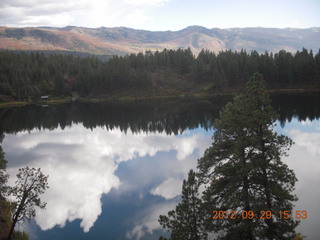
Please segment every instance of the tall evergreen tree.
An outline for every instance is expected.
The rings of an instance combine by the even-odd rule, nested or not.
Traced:
[[[201,200],[199,196],[199,189],[200,183],[196,176],[196,174],[193,170],[189,170],[188,179],[183,181],[182,192],[182,200],[177,206],[175,210],[169,211],[167,216],[160,215],[159,222],[162,226],[170,231],[172,240],[200,240],[207,239],[207,234],[203,227],[203,215],[201,205]]]
[[[286,211],[292,216],[293,202],[297,199],[292,193],[296,180],[295,174],[281,161],[281,157],[285,155],[292,143],[291,139],[273,131],[276,115],[270,104],[270,100],[262,75],[255,73],[246,84],[246,92],[235,97],[233,102],[227,104],[214,124],[216,130],[213,137],[213,144],[205,153],[198,163],[201,175],[208,187],[204,193],[203,199],[210,206],[223,213],[232,212],[237,214],[234,220],[230,214],[212,221],[208,226],[209,230],[217,232],[218,239],[291,239],[295,234],[294,229],[297,224],[292,218],[284,219],[279,212]]]

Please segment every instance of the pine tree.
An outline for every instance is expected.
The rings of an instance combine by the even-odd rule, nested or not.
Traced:
[[[199,196],[199,192],[198,190],[200,183],[196,177],[196,173],[192,170],[190,170],[188,175],[188,179],[183,181],[182,192],[182,201],[177,205],[176,209],[168,212],[168,216],[160,215],[159,219],[159,223],[165,228],[171,231],[171,240],[200,240],[207,239],[207,234],[204,230],[203,226],[203,216],[201,204],[201,200]]]
[[[246,92],[235,97],[233,102],[227,104],[214,124],[216,130],[213,137],[214,141],[212,145],[199,160],[198,165],[203,180],[208,186],[204,194],[203,198],[207,205],[225,213],[233,211],[236,213],[236,219],[231,219],[230,215],[212,220],[208,226],[209,230],[216,232],[220,239],[292,239],[295,233],[294,229],[297,224],[292,218],[284,219],[279,215],[279,211],[288,211],[291,215],[293,207],[292,203],[297,198],[292,194],[296,180],[295,174],[281,160],[293,142],[287,136],[279,135],[273,130],[276,115],[270,104],[270,100],[262,75],[255,73],[246,84]]]
[[[14,186],[9,188],[9,193],[15,200],[11,203],[12,207],[13,214],[12,215],[10,231],[7,239],[11,240],[14,229],[17,223],[25,220],[29,220],[35,217],[36,215],[35,207],[40,207],[38,208],[45,209],[46,203],[41,201],[40,195],[43,194],[48,187],[48,181],[47,183],[48,176],[46,176],[42,173],[40,168],[38,169],[26,167],[20,169],[17,175],[17,179]]]

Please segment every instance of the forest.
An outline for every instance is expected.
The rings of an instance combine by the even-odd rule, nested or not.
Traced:
[[[132,54],[125,56],[114,56],[106,62],[94,56],[86,57],[57,53],[48,55],[43,52],[5,51],[0,51],[0,101],[24,100],[37,101],[43,95],[54,97],[72,96],[91,97],[113,95],[121,92],[128,95],[132,94],[145,96],[174,95],[192,95],[195,91],[210,94],[241,90],[249,77],[255,72],[260,72],[266,81],[269,89],[312,89],[320,87],[320,50],[316,54],[304,48],[300,51],[293,53],[282,50],[274,54],[267,52],[260,54],[255,50],[249,53],[244,50],[238,51],[227,50],[216,53],[204,49],[196,57],[189,48],[173,50],[165,49],[161,51]]]

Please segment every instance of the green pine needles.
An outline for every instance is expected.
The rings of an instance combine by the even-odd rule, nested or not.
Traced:
[[[200,195],[197,207],[202,210],[197,211],[205,214],[196,218],[201,227],[201,231],[205,232],[200,239],[207,239],[207,234],[216,239],[240,240],[265,239],[271,240],[276,239],[293,239],[295,235],[295,227],[299,223],[288,215],[279,214],[285,211],[292,216],[293,202],[297,200],[296,196],[292,193],[297,180],[294,173],[281,159],[292,145],[292,140],[285,136],[277,134],[273,129],[277,115],[271,105],[265,82],[261,74],[255,72],[246,85],[246,91],[234,98],[233,102],[228,103],[220,113],[219,118],[215,120],[214,125],[215,129],[212,146],[206,150],[203,157],[198,160],[198,166],[197,181],[205,186],[205,189]],[[172,231],[171,239],[180,239],[173,236],[172,228],[160,221],[162,226]],[[186,211],[179,213],[190,218],[195,212]],[[190,192],[183,191],[181,199],[185,199]],[[192,239],[190,236],[184,239]],[[159,218],[165,219],[163,215]],[[170,220],[170,215],[166,218]]]

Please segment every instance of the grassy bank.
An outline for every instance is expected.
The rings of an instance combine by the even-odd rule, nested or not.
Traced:
[[[311,93],[320,92],[320,89],[315,88],[313,89],[307,88],[309,89],[298,88],[300,89],[272,89],[268,91],[271,93]]]
[[[23,106],[31,104],[46,105],[53,104],[57,104],[71,102],[72,100],[72,98],[70,97],[65,97],[61,98],[55,98],[51,100],[47,100],[43,101],[44,100],[38,101],[12,101],[0,102],[0,108],[11,107]]]

